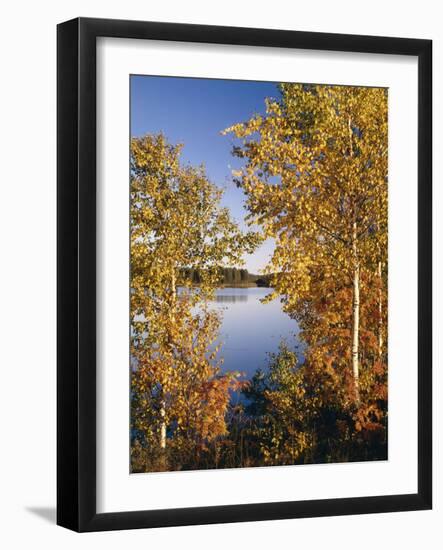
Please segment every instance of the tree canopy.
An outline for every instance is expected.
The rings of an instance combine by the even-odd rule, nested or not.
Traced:
[[[163,135],[147,135],[131,141],[131,354],[133,363],[132,382],[132,407],[133,431],[142,433],[144,438],[157,453],[161,469],[161,461],[167,461],[166,446],[172,446],[172,452],[183,453],[187,460],[208,442],[226,431],[225,415],[229,400],[229,389],[235,387],[236,373],[220,374],[220,362],[217,358],[218,347],[216,343],[220,319],[217,313],[208,309],[207,303],[220,277],[219,265],[240,265],[243,253],[253,251],[259,237],[252,232],[242,233],[231,218],[227,209],[220,206],[221,191],[207,179],[203,167],[181,166],[180,161],[180,146],[169,145]],[[185,277],[184,265],[199,274],[199,292],[192,292],[189,288],[193,282]]]
[[[221,132],[234,138],[233,155],[239,159],[240,168],[233,173],[233,180],[244,192],[247,221],[254,230],[242,232],[227,208],[221,206],[222,190],[209,180],[203,166],[192,166],[181,163],[181,146],[170,144],[164,135],[148,135],[131,140],[131,367],[132,471],[297,464],[386,458],[388,410],[387,380],[388,230],[388,90],[377,88],[282,83],[278,99],[266,99],[265,114],[258,114]],[[209,307],[217,285],[247,285],[252,277],[241,262],[245,253],[251,253],[268,236],[275,240],[275,250],[263,274],[253,278],[257,285],[273,287],[265,301],[280,299],[284,312],[299,325],[303,354],[298,356],[293,342],[282,341],[277,352],[269,354],[265,370],[258,368],[251,380],[242,380],[238,372],[223,372],[220,336],[221,313]],[[240,402],[231,400],[232,392],[242,392]]]
[[[232,134],[239,140],[232,153],[244,161],[244,167],[234,173],[237,184],[245,190],[250,222],[261,227],[265,235],[275,239],[276,245],[269,267],[273,274],[274,295],[283,296],[285,311],[299,321],[303,338],[308,345],[306,353],[305,382],[315,389],[317,407],[335,403],[345,408],[354,407],[354,416],[380,420],[386,414],[387,224],[387,185],[388,141],[387,90],[378,88],[292,84],[281,84],[281,100],[266,100],[266,116],[256,115],[223,131]],[[363,423],[356,419],[355,426],[361,427]]]

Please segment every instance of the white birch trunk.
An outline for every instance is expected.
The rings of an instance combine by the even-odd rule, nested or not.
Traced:
[[[353,229],[353,238],[352,242],[354,266],[353,281],[353,295],[352,318],[352,366],[354,385],[355,399],[358,404],[360,398],[359,393],[359,328],[360,306],[360,272],[357,247],[357,233],[356,222],[354,222]]]
[[[359,335],[360,301],[360,270],[357,243],[357,229],[356,214],[354,211],[354,218],[352,232],[353,275],[353,295],[352,318],[352,365],[355,401],[358,405],[360,399],[359,390]],[[348,121],[349,144],[350,150],[350,155],[352,158],[353,154],[352,129],[351,119],[349,116]]]
[[[165,450],[166,446],[166,423],[165,418],[166,414],[165,403],[163,399],[161,403],[160,414],[161,419],[160,432],[160,448]]]
[[[160,416],[160,445],[161,449],[166,449],[166,435],[167,431],[166,416],[166,405],[164,396],[161,401]],[[175,315],[176,293],[176,279],[175,270],[173,266],[171,276],[171,324],[173,325],[175,322]]]
[[[382,264],[380,260],[378,263],[378,277],[379,281],[378,300],[378,344],[379,358],[381,361],[383,350],[383,322],[382,289]]]

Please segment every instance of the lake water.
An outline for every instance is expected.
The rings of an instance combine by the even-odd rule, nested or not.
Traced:
[[[269,303],[263,304],[260,300],[272,291],[268,288],[252,287],[250,288],[221,288],[217,290],[213,306],[224,315],[219,337],[222,344],[220,356],[224,358],[223,371],[238,371],[243,372],[246,378],[251,378],[255,371],[259,368],[266,370],[268,353],[276,352],[282,339],[285,339],[289,347],[296,350],[300,359],[302,355],[300,349],[295,349],[299,346],[298,337],[298,324],[282,311],[280,301],[276,299]]]

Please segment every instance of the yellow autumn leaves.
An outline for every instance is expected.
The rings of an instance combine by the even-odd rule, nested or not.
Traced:
[[[131,355],[133,364],[132,375],[132,429],[138,433],[148,447],[161,448],[164,455],[154,469],[175,468],[166,459],[166,446],[171,447],[171,452],[181,455],[180,462],[191,460],[191,455],[200,451],[207,442],[226,432],[225,418],[231,389],[236,385],[237,373],[220,374],[217,342],[220,319],[217,313],[208,309],[207,303],[220,279],[220,266],[241,265],[243,252],[252,252],[260,239],[254,232],[242,233],[231,218],[227,209],[220,206],[221,191],[208,180],[203,169],[180,166],[180,147],[169,145],[163,135],[148,135],[131,141]],[[198,289],[192,289],[190,281],[183,274],[184,267],[198,271],[201,279]]]
[[[181,147],[170,144],[163,135],[149,135],[131,140],[131,368],[132,472],[200,467],[205,452],[211,467],[295,463],[380,458],[386,454],[387,406],[388,101],[386,89],[294,84],[280,84],[281,99],[266,101],[266,112],[222,131],[236,139],[232,153],[240,159],[241,167],[233,172],[233,179],[244,191],[249,223],[260,231],[243,233],[221,205],[222,191],[208,180],[203,167],[183,166],[180,161]],[[220,316],[207,306],[220,280],[220,267],[240,265],[244,253],[252,252],[266,236],[275,239],[275,249],[266,271],[272,275],[273,296],[281,299],[284,312],[297,321],[304,346],[304,362],[299,366],[295,353],[284,344],[272,358],[267,376],[257,375],[243,390],[252,403],[250,414],[230,409],[230,390],[241,387],[237,373],[222,373],[219,349]],[[194,289],[185,270],[195,270],[199,275],[199,287]]]
[[[275,294],[284,296],[285,310],[295,317],[303,303],[330,292],[330,279],[335,279],[337,287],[351,286],[358,270],[358,286],[369,276],[375,276],[380,262],[385,269],[387,260],[387,154],[388,142],[387,89],[293,84],[281,84],[282,101],[268,101],[266,116],[256,116],[242,124],[236,124],[223,132],[235,135],[242,143],[234,147],[234,154],[245,161],[244,168],[234,174],[245,192],[251,221],[261,226],[265,234],[276,239],[276,248],[267,270],[276,274],[274,278]],[[361,323],[358,318],[355,328],[359,332]]]

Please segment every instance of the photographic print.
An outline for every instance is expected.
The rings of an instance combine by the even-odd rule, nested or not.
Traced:
[[[388,294],[388,89],[382,88],[303,83],[265,82],[131,75],[130,80],[130,380],[130,472],[139,473],[387,460],[388,390]]]

